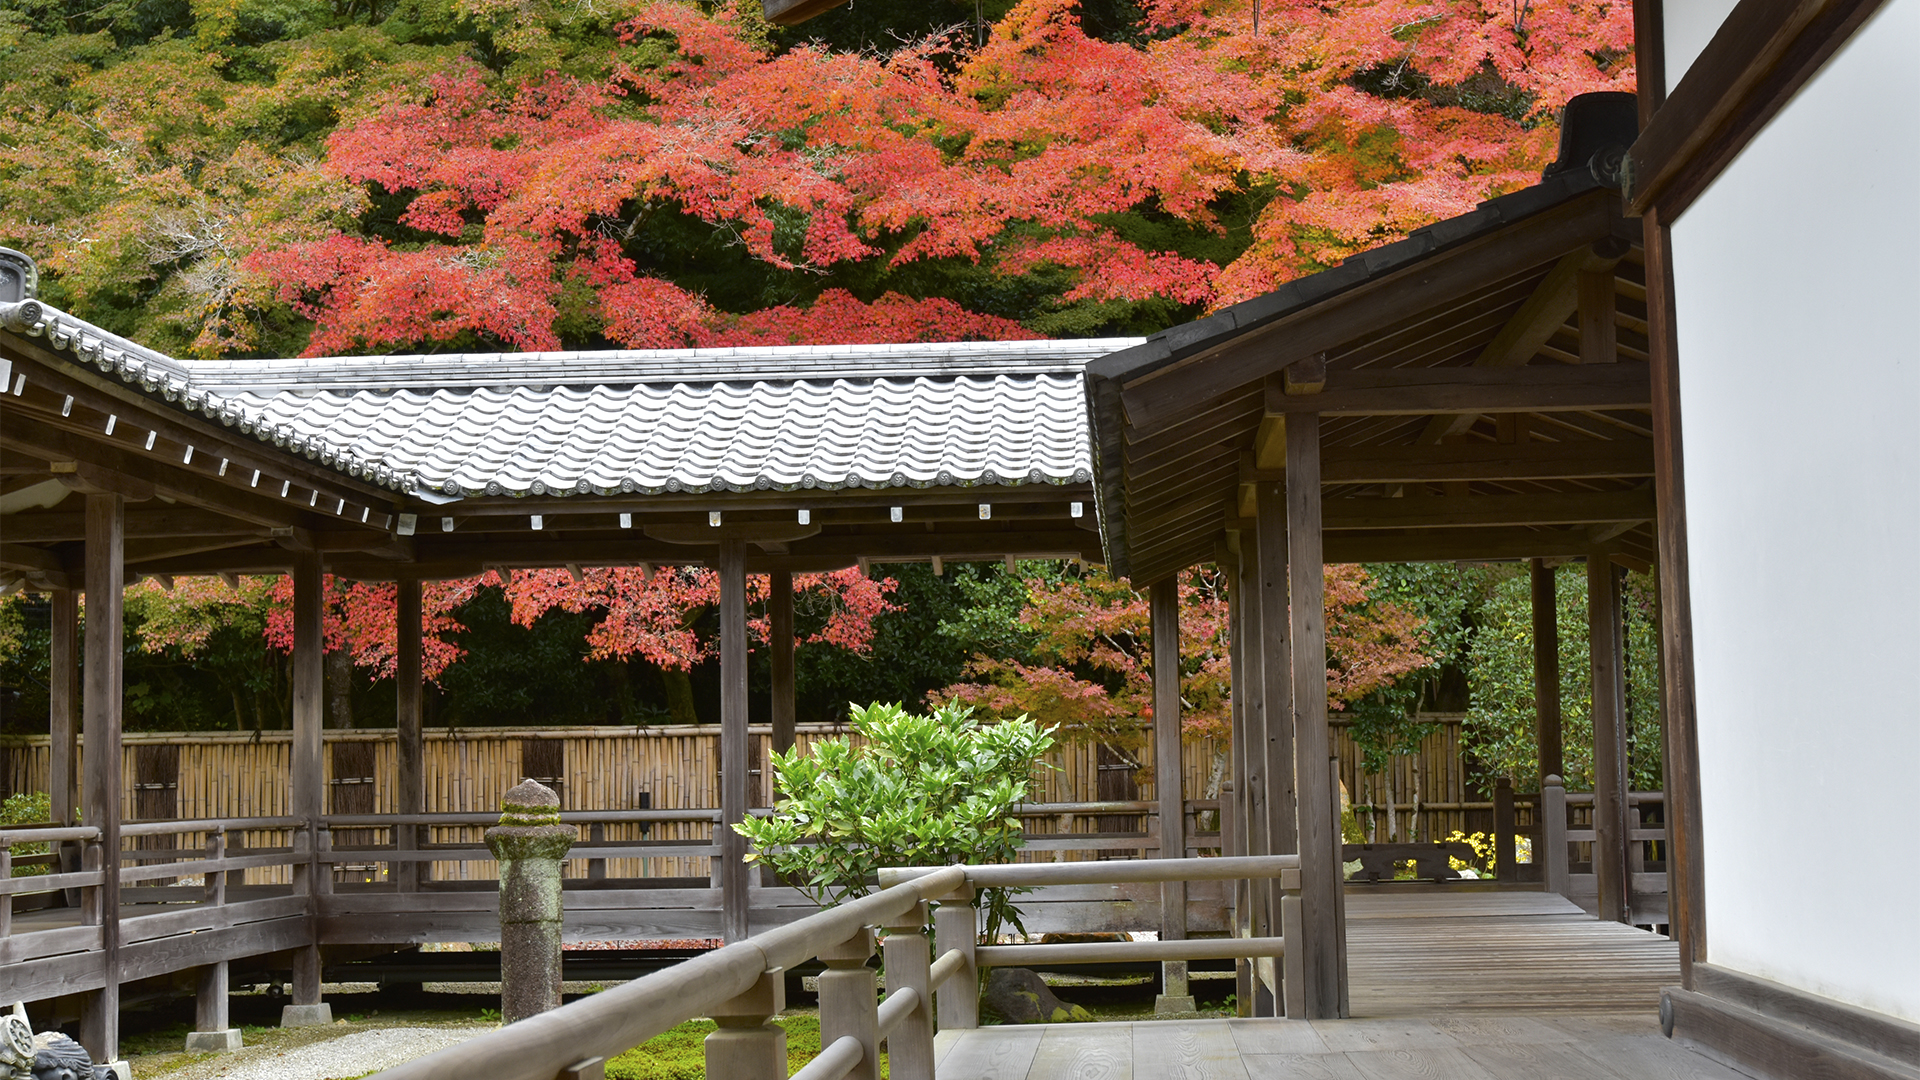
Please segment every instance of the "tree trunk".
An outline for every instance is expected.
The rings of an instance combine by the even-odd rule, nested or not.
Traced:
[[[677,724],[695,724],[700,723],[696,708],[689,673],[685,671],[663,668],[660,674],[665,690],[672,721]]]

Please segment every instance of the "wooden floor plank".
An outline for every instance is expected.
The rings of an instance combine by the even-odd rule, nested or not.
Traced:
[[[1324,1054],[1332,1052],[1311,1024],[1306,1022],[1264,1019],[1235,1019],[1228,1022],[1237,1046],[1243,1055],[1297,1055]]]
[[[1365,1080],[1498,1080],[1459,1048],[1428,1048],[1350,1052],[1344,1055]]]
[[[1174,1021],[1137,1023],[1133,1025],[1133,1080],[1251,1080],[1228,1022],[1217,1021]]]
[[[1244,1059],[1250,1076],[1257,1080],[1368,1080],[1343,1054],[1323,1054],[1294,1054],[1246,1055]]]
[[[1047,1024],[1029,1073],[1030,1080],[1132,1080],[1132,1056],[1133,1025],[1124,1023],[1098,1023],[1094,1024]]]
[[[1430,1021],[1409,1018],[1405,1019],[1375,1020],[1313,1021],[1309,1022],[1330,1050],[1340,1052],[1391,1051],[1453,1049],[1460,1045],[1455,1038]]]
[[[1617,1075],[1602,1064],[1591,1050],[1582,1050],[1570,1044],[1538,1043],[1493,1044],[1487,1043],[1467,1047],[1465,1052],[1485,1068],[1498,1080],[1617,1080]]]
[[[1751,1080],[1747,1075],[1719,1064],[1702,1055],[1679,1046],[1659,1035],[1646,1036],[1623,1036],[1590,1044],[1594,1058],[1622,1080]]]
[[[939,1080],[1027,1080],[1045,1029],[1039,1026],[1025,1027],[1001,1026],[962,1032],[938,1067]]]

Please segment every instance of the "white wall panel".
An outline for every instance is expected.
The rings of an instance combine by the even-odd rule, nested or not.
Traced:
[[[1920,40],[1920,0],[1891,0],[1673,226],[1699,711],[1709,961],[1920,1022],[1920,344],[1920,112],[1911,107],[1911,47]]]

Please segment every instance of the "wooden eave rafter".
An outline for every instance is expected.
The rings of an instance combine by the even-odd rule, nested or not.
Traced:
[[[1882,5],[1885,0],[1740,0],[1627,151],[1624,167],[1628,212],[1638,216],[1657,206],[1664,224],[1678,217],[1818,70]]]
[[[1161,413],[1168,422],[1142,426],[1129,410],[1118,439],[1103,430],[1104,477],[1125,502],[1121,521],[1108,520],[1109,551],[1136,580],[1155,579],[1212,556],[1224,533],[1243,523],[1243,494],[1255,479],[1278,479],[1284,454],[1253,467],[1256,446],[1277,446],[1287,413],[1321,415],[1323,517],[1328,560],[1485,560],[1611,552],[1621,561],[1644,566],[1653,501],[1644,484],[1654,467],[1648,435],[1651,386],[1640,352],[1644,289],[1639,251],[1619,238],[1631,231],[1599,195],[1601,213],[1570,229],[1565,208],[1500,231],[1528,250],[1529,269],[1513,271],[1510,252],[1483,251],[1478,269],[1437,255],[1406,272],[1455,276],[1449,299],[1411,312],[1376,297],[1373,309],[1408,311],[1389,323],[1366,327],[1364,313],[1342,310],[1330,321],[1357,332],[1341,340],[1318,324],[1320,305],[1290,316],[1295,330],[1280,348],[1267,334],[1243,335],[1213,350],[1262,349],[1269,357],[1253,380],[1210,398],[1194,396]],[[1612,284],[1610,335],[1617,362],[1582,364],[1577,283]],[[1288,394],[1278,375],[1298,342],[1324,343],[1325,375],[1319,391]],[[1125,397],[1110,384],[1095,388],[1095,402]],[[1431,445],[1419,441],[1442,417],[1446,431]],[[1498,365],[1475,362],[1499,352]]]

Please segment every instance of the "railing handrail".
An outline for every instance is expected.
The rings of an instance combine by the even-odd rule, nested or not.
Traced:
[[[68,826],[52,827],[29,826],[25,827],[8,827],[0,830],[0,845],[13,846],[22,844],[93,840],[101,835],[97,828],[89,826]]]
[[[950,866],[722,948],[621,986],[610,989],[379,1073],[378,1080],[422,1080],[486,1075],[491,1080],[551,1080],[571,1063],[598,1056],[609,1059],[695,1016],[700,1016],[747,991],[766,971],[794,967],[869,926],[889,922],[927,900],[952,893],[965,882],[965,869]]]
[[[1278,877],[1285,871],[1299,869],[1299,855],[1272,855],[1201,858],[1138,859],[1089,862],[1000,864],[963,867],[968,884],[978,888],[1211,880],[1236,880]],[[948,868],[882,868],[878,875],[880,884],[887,887],[915,880]]]
[[[304,827],[304,820],[294,817],[279,816],[275,817],[253,817],[190,819],[163,821],[136,821],[123,823],[120,830],[122,836],[144,836],[177,835],[202,832],[233,832],[283,830]]]
[[[355,828],[370,828],[394,825],[492,825],[498,822],[499,812],[449,812],[416,814],[325,814],[319,820],[328,827]],[[684,809],[649,809],[566,811],[559,816],[562,824],[684,822],[718,822],[722,810],[710,808],[688,808]]]

